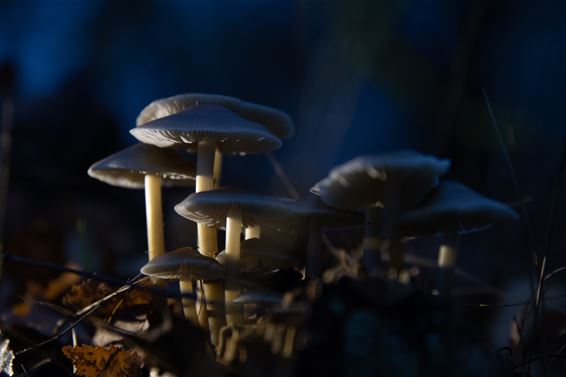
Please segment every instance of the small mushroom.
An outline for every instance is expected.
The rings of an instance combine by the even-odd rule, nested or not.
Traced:
[[[137,189],[145,189],[148,248],[148,259],[150,260],[164,253],[165,249],[163,231],[161,187],[166,186],[178,185],[193,186],[196,174],[194,163],[181,158],[175,151],[167,149],[161,149],[150,145],[136,144],[95,163],[88,170],[89,176],[114,186]]]
[[[364,252],[364,265],[367,272],[373,272],[379,260],[380,236],[379,228],[382,209],[386,210],[390,228],[394,228],[399,213],[402,209],[411,208],[417,205],[438,183],[438,177],[445,174],[449,168],[450,164],[449,160],[441,160],[431,156],[412,151],[400,151],[385,154],[361,156],[332,169],[328,177],[323,179],[310,189],[312,193],[318,194],[324,203],[337,208],[351,210],[366,209],[366,223],[363,246]],[[392,267],[399,271],[403,268],[403,260],[402,255],[390,255]],[[394,229],[388,229],[388,238],[394,233]]]
[[[456,262],[458,234],[483,229],[488,225],[496,224],[518,219],[518,215],[513,209],[506,205],[485,197],[458,182],[450,181],[445,181],[429,194],[419,206],[403,215],[400,221],[399,229],[404,234],[414,236],[434,235],[441,232],[444,237],[439,249],[438,262],[439,273],[438,294],[444,294],[449,293],[453,271]]]
[[[234,305],[239,305],[243,307],[248,314],[250,312],[246,309],[251,307],[253,311],[257,314],[261,314],[268,307],[275,305],[281,305],[283,296],[277,293],[257,291],[253,290],[247,290],[234,299],[232,303]],[[249,316],[247,313],[246,315],[248,318]]]
[[[156,278],[163,279],[175,279],[179,280],[182,294],[194,294],[193,283],[194,280],[204,280],[209,281],[213,280],[224,279],[226,275],[224,268],[212,258],[206,257],[190,247],[183,247],[155,258],[141,268],[140,272],[145,275]],[[198,323],[198,317],[194,301],[189,298],[183,297],[183,310],[186,317],[195,323]],[[214,302],[208,301],[209,310],[214,309]]]

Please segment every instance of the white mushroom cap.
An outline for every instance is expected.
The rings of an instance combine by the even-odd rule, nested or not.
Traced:
[[[145,275],[162,279],[183,279],[206,280],[222,279],[226,277],[226,273],[223,267],[212,258],[204,256],[193,249],[189,247],[183,247],[156,257],[141,268],[140,272]]]
[[[245,227],[258,225],[286,229],[296,229],[305,224],[309,217],[316,216],[320,218],[322,227],[334,227],[358,225],[364,222],[362,216],[356,213],[341,211],[328,207],[315,198],[309,198],[301,200],[263,195],[226,189],[218,189],[204,192],[194,193],[175,206],[175,210],[179,215],[198,223],[202,223],[212,226],[223,226],[229,211],[234,208],[239,208],[242,213],[242,225]]]
[[[220,95],[189,93],[156,100],[151,103],[142,110],[137,119],[136,125],[138,126],[163,117],[169,116],[195,106],[204,105],[219,105],[226,108],[235,113],[242,118],[259,124],[265,127],[279,138],[284,139],[290,137],[295,129],[289,116],[284,112],[264,106],[243,101],[237,98]]]
[[[451,162],[412,151],[400,151],[386,154],[362,156],[354,159],[332,169],[328,177],[322,180],[310,189],[316,194],[327,204],[337,208],[355,210],[373,206],[393,206],[401,208],[409,208],[414,206],[422,200],[438,183],[438,177],[447,173]]]
[[[507,205],[485,197],[481,195],[460,183],[452,181],[447,181],[441,183],[436,189],[432,191],[418,207],[406,213],[400,220],[399,228],[402,233],[409,235],[429,235],[449,230],[455,230],[460,233],[470,232],[476,229],[483,229],[486,225],[490,225],[518,219],[517,213]]]
[[[147,175],[154,175],[163,177],[163,186],[193,186],[196,174],[194,163],[184,159],[174,151],[170,149],[164,149],[149,145],[143,144],[137,144],[132,146],[111,155],[91,165],[88,171],[89,176],[111,185],[126,188],[144,189],[144,177]]]
[[[192,107],[172,115],[156,119],[138,126],[130,131],[132,135],[142,142],[160,147],[181,146],[189,147],[203,140],[215,140],[221,153],[232,154],[262,153],[274,150],[280,147],[281,141],[267,129],[259,124],[244,119],[224,107],[216,105],[201,105]]]

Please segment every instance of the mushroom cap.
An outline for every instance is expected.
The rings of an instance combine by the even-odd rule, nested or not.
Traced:
[[[284,112],[264,106],[243,101],[237,98],[220,95],[193,93],[188,93],[174,96],[153,101],[141,111],[137,119],[136,124],[138,126],[159,118],[165,117],[183,111],[188,108],[201,105],[218,105],[226,108],[235,113],[242,118],[262,125],[282,140],[291,136],[294,131],[294,126],[289,116]]]
[[[195,163],[184,159],[173,150],[160,148],[150,145],[140,143],[127,148],[111,155],[95,163],[89,167],[88,172],[89,176],[111,185],[125,188],[144,189],[144,177],[147,175],[153,175],[160,176],[164,179],[163,186],[189,186],[194,185],[195,175]]]
[[[282,268],[288,268],[300,265],[301,261],[292,255],[296,251],[289,247],[283,249],[280,244],[264,238],[253,238],[242,241],[241,246],[240,269],[244,271],[259,270],[263,270],[267,271]],[[226,256],[225,249],[216,256],[216,260],[223,265],[226,260]]]
[[[518,219],[517,213],[507,205],[485,197],[481,195],[460,183],[452,181],[445,181],[432,191],[419,206],[403,215],[400,220],[399,229],[401,233],[409,235],[429,235],[448,230],[456,229],[459,233],[464,233],[485,228],[485,226]]]
[[[219,105],[198,105],[168,116],[155,119],[130,130],[131,134],[143,143],[155,145],[159,147],[167,147],[181,145],[188,147],[202,140],[216,140],[221,153],[232,154],[262,153],[274,150],[280,147],[281,141],[267,129],[259,124],[247,120],[240,117],[233,112]]]
[[[297,208],[295,207],[296,201],[290,198],[278,197],[262,195],[225,189],[218,189],[191,194],[175,206],[175,211],[180,215],[195,222],[205,224],[209,226],[217,226],[225,224],[226,219],[228,212],[232,209],[240,209],[242,212],[242,225],[245,227],[259,225],[287,225],[297,221]]]
[[[241,294],[231,302],[233,304],[243,305],[248,304],[281,304],[283,296],[277,293],[271,293],[249,290]]]
[[[374,206],[384,207],[389,206],[404,208],[409,208],[418,204],[430,190],[438,184],[438,176],[443,175],[447,172],[451,162],[408,150],[376,155],[369,155],[358,157],[332,169],[328,177],[323,179],[311,188],[311,192],[318,195],[327,204],[337,208],[354,210]]]
[[[240,209],[242,214],[242,225],[245,227],[257,225],[288,229],[297,229],[297,227],[304,226],[309,217],[315,216],[319,218],[322,227],[338,227],[362,224],[363,219],[359,214],[335,210],[314,199],[297,200],[289,198],[262,195],[225,189],[216,189],[192,194],[175,206],[175,210],[179,215],[198,223],[203,223],[210,226],[224,226],[228,212],[232,209]]]
[[[141,268],[140,272],[145,275],[162,279],[184,279],[207,280],[222,279],[226,277],[226,273],[223,267],[217,262],[213,258],[207,257],[199,253],[194,249],[189,247],[183,247],[156,257]]]

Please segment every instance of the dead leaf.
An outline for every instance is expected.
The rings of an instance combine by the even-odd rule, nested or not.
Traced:
[[[105,297],[114,292],[114,289],[105,283],[100,283],[89,279],[73,286],[69,292],[63,298],[63,304],[67,307],[74,309],[81,309]],[[127,293],[110,301],[103,305],[97,310],[96,314],[103,316],[111,315],[120,310],[125,310],[137,306],[150,304],[151,300],[151,294],[146,290],[134,288]],[[139,285],[144,287],[144,282]]]
[[[134,351],[122,349],[114,345],[103,347],[86,345],[74,346],[64,346],[62,350],[64,354],[73,364],[76,369],[76,374],[83,377],[96,377],[100,376],[111,377],[135,377],[141,375],[141,359]]]

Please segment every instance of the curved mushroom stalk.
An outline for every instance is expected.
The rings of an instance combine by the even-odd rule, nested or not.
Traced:
[[[162,208],[162,198],[161,191],[162,179],[160,176],[150,175],[146,175],[144,180],[145,184],[145,197],[146,215],[147,229],[148,251],[148,257],[149,261],[158,256],[164,254],[165,248],[163,231]]]
[[[437,263],[438,269],[436,287],[434,294],[443,295],[448,295],[452,287],[453,274],[456,263],[458,246],[458,234],[457,230],[450,230],[445,232],[443,241],[439,249],[438,259]]]
[[[245,232],[244,239],[246,240],[254,238],[258,238],[258,240],[261,236],[261,227],[260,225],[257,225],[253,226],[249,226],[245,228]]]
[[[240,209],[236,208],[231,208],[228,212],[226,220],[226,261],[227,269],[233,280],[226,282],[226,289],[225,293],[226,303],[229,308],[227,316],[227,321],[228,325],[242,324],[243,320],[243,316],[239,307],[233,305],[233,301],[240,295],[241,291],[238,286],[234,281],[239,275],[239,269],[241,254],[241,242],[240,238],[242,226],[242,213]]]

